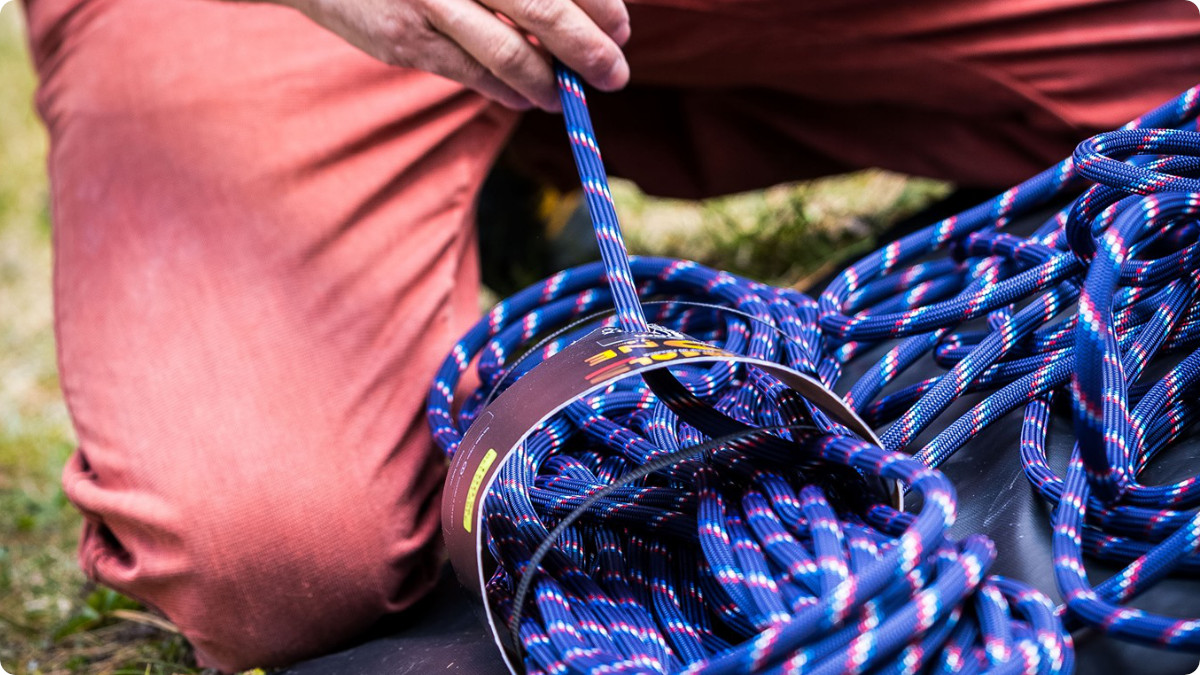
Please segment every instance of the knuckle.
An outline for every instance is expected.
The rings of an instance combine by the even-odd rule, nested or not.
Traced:
[[[381,17],[380,26],[381,35],[392,44],[401,44],[408,38],[412,31],[412,23],[407,13],[401,12],[390,12]]]
[[[563,10],[560,0],[520,0],[518,7],[521,15],[528,23],[544,27],[553,26],[562,18]]]
[[[404,22],[397,17],[389,17],[380,23],[380,35],[385,42],[392,45],[403,44],[405,29]]]
[[[385,16],[380,24],[380,35],[393,54],[407,54],[407,48],[419,34],[420,25],[407,13],[397,12]]]
[[[629,22],[629,15],[623,2],[606,3],[599,11],[599,21],[607,32],[611,32]]]
[[[508,74],[521,71],[524,65],[526,54],[524,47],[518,39],[504,39],[498,41],[491,49],[491,66],[496,72]]]

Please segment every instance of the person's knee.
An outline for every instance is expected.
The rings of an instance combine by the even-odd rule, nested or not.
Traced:
[[[283,665],[344,646],[383,614],[411,604],[436,582],[440,564],[436,487],[421,499],[390,502],[379,487],[306,472],[273,471],[274,478],[231,474],[225,485],[199,485],[168,500],[129,490],[113,501],[92,493],[104,490],[88,477],[85,462],[78,456],[67,469],[66,489],[88,517],[80,550],[81,562],[89,575],[162,611],[193,644],[200,664],[226,671]],[[386,515],[389,511],[401,517],[395,522]]]

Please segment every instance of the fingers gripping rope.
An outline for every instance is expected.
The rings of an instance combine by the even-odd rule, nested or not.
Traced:
[[[430,391],[429,417],[436,441],[452,456],[493,397],[600,325],[639,333],[660,325],[735,355],[783,365],[833,388],[847,362],[878,344],[899,339],[849,390],[846,402],[884,432],[881,447],[856,437],[768,372],[747,363],[712,362],[616,380],[570,403],[524,438],[482,499],[487,549],[496,565],[486,584],[488,603],[510,629],[523,666],[528,673],[1071,672],[1072,643],[1048,598],[1021,583],[987,574],[995,550],[985,537],[949,538],[957,507],[953,486],[934,468],[1000,416],[1024,406],[1021,458],[1032,483],[1055,507],[1055,569],[1071,618],[1129,640],[1197,650],[1196,621],[1152,616],[1120,605],[1168,572],[1196,572],[1200,490],[1194,477],[1170,486],[1141,486],[1136,477],[1158,453],[1188,432],[1197,415],[1200,328],[1197,207],[1200,137],[1176,129],[1195,124],[1198,89],[1115,132],[1084,142],[1073,157],[982,205],[890,244],[847,268],[818,300],[685,261],[627,257],[581,86],[571,72],[558,70],[566,125],[604,262],[566,270],[501,302],[453,348]],[[1054,395],[1071,397],[1079,446],[1064,479],[1045,460],[1046,427]],[[1086,188],[1085,194],[1027,238],[1002,231],[1005,226],[1070,190]],[[921,448],[910,445],[957,397],[983,391],[987,397]],[[923,504],[916,514],[896,511],[873,488],[875,478],[902,482]],[[1127,570],[1093,589],[1082,572],[1083,552],[1129,563]],[[887,386],[927,354],[947,373],[894,391]],[[482,383],[456,408],[453,391],[473,366]],[[1146,380],[1147,364],[1170,358],[1161,380]],[[596,316],[615,304],[616,317]]]

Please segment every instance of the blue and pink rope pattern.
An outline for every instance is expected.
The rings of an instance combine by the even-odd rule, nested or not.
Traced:
[[[572,72],[557,71],[567,128],[603,261],[566,270],[501,302],[453,348],[430,391],[429,418],[436,442],[452,455],[464,431],[499,390],[600,324],[636,331],[660,324],[742,355],[778,362],[846,391],[845,402],[881,433],[881,448],[849,434],[772,377],[752,367],[723,364],[673,369],[674,386],[629,377],[572,404],[529,435],[485,498],[487,545],[498,566],[486,587],[490,603],[513,626],[528,673],[1069,673],[1075,656],[1067,628],[1088,625],[1121,639],[1200,652],[1200,620],[1154,615],[1122,604],[1168,574],[1200,572],[1200,481],[1195,475],[1167,486],[1139,484],[1138,476],[1159,453],[1189,434],[1200,410],[1200,172],[1200,86],[1124,127],[1083,142],[1072,157],[983,204],[892,243],[846,268],[818,299],[679,260],[627,256],[582,88]],[[1020,409],[1025,417],[1018,450],[1031,484],[1052,506],[1055,574],[1064,607],[1022,583],[988,573],[995,547],[985,536],[949,537],[957,509],[955,488],[936,467],[997,419]],[[1071,402],[1076,442],[1065,475],[1055,473],[1045,455],[1054,399]],[[874,498],[863,477],[898,481],[921,499],[919,511],[905,514]],[[1079,191],[1083,194],[1027,237],[1004,231],[1011,222]],[[1084,554],[1127,565],[1123,571],[1094,587],[1083,570]],[[984,395],[969,411],[922,436],[955,400],[969,393]],[[925,358],[946,372],[915,384],[898,386],[897,377]],[[883,353],[855,383],[840,382],[844,366],[854,358]],[[458,405],[453,392],[472,366],[481,384]],[[761,430],[740,442],[711,442],[715,436],[752,427]],[[519,582],[528,574],[529,594],[514,608]],[[554,544],[530,561],[556,528]]]

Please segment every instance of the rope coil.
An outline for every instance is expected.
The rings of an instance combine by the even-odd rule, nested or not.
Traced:
[[[762,368],[730,362],[678,366],[612,382],[568,405],[525,438],[482,499],[487,548],[497,564],[486,586],[489,604],[512,631],[527,673],[1072,672],[1074,649],[1062,622],[1089,624],[1117,637],[1177,649],[1200,650],[1200,621],[1156,616],[1120,605],[1172,571],[1194,573],[1200,560],[1200,480],[1193,476],[1169,486],[1142,486],[1136,479],[1156,455],[1188,434],[1199,410],[1200,282],[1200,134],[1180,128],[1195,127],[1200,86],[1118,131],[1085,141],[1072,157],[988,202],[884,247],[845,269],[817,300],[686,261],[627,256],[582,89],[573,73],[557,72],[567,127],[603,261],[566,270],[501,302],[452,349],[430,391],[429,418],[436,442],[452,456],[493,397],[600,325],[636,334],[661,326],[733,354],[784,366],[833,388],[841,383],[848,406],[884,432],[879,445],[860,438]],[[1054,507],[1055,572],[1066,614],[1034,588],[987,572],[996,552],[985,537],[950,538],[957,508],[954,488],[936,467],[993,421],[1024,407],[1020,453],[1027,476]],[[1046,434],[1054,397],[1070,398],[1078,443],[1065,477],[1056,476],[1045,457]],[[1084,194],[1027,237],[1004,231],[1004,226],[1084,186]],[[917,513],[900,513],[871,489],[875,478],[900,482],[921,500]],[[958,398],[975,391],[987,397],[918,448],[912,444]],[[1094,589],[1083,571],[1083,553],[1130,565]],[[897,377],[927,356],[947,372],[901,388]],[[883,356],[854,383],[840,382],[846,364],[883,349]],[[453,392],[472,366],[481,382],[457,408]],[[596,316],[616,304],[616,316]]]

